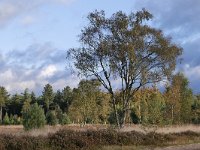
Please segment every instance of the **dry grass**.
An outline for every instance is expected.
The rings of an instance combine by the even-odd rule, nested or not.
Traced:
[[[149,148],[163,147],[161,149],[167,146],[200,143],[200,126],[188,125],[183,126],[179,126],[153,127],[144,127],[137,125],[127,125],[122,129],[118,131],[117,129],[113,130],[113,127],[104,125],[88,125],[82,126],[75,124],[71,125],[61,126],[62,125],[52,126],[46,126],[42,129],[33,130],[26,132],[23,130],[23,126],[0,126],[0,149],[13,150],[27,150],[27,146],[30,149],[43,149],[49,150],[54,149],[63,149],[67,148],[71,149],[76,150],[84,148],[85,150],[88,148],[92,149],[111,150],[117,149],[132,150],[137,149],[142,150],[146,150]],[[189,149],[195,147],[200,149],[200,144],[190,145]],[[178,150],[183,147],[186,148],[185,146],[181,147],[179,145],[179,149],[175,149],[172,147],[170,147],[174,149],[165,149],[168,150]]]
[[[141,125],[127,125],[119,131],[125,132],[134,131],[145,133],[153,132],[166,134],[173,133],[179,133],[183,132],[190,131],[198,133],[200,133],[200,126],[198,125],[194,125],[190,124],[192,125],[180,125],[166,126],[162,127],[154,126],[147,126],[145,127]]]
[[[174,146],[162,147],[158,148],[160,147],[155,148],[157,147],[152,147],[136,146],[138,147],[132,146],[105,146],[100,150],[199,150],[200,148],[200,144],[190,144],[188,145],[182,145]]]
[[[179,125],[175,126],[170,126],[162,127],[158,128],[156,132],[158,133],[162,133],[166,134],[171,133],[179,133],[187,131],[191,131],[193,132],[200,133],[200,126],[198,125],[185,125],[179,126],[181,125],[177,126]]]
[[[59,125],[55,126],[45,126],[44,128],[40,129],[36,129],[26,132],[24,130],[22,125],[16,125],[0,126],[0,134],[4,134],[21,135],[42,136],[46,136],[50,133],[54,133],[62,129],[67,129],[75,131],[83,131],[83,132],[88,130],[95,131],[109,128],[111,126],[105,125],[101,125],[95,124],[97,125],[90,125],[90,124],[83,126],[78,125],[80,124],[70,124],[72,125],[67,125],[63,126]],[[155,127],[150,126],[148,127],[144,127],[140,125],[126,125],[124,128],[120,129],[120,132],[128,132],[133,131],[145,133],[153,132],[160,133],[168,134],[171,133],[179,133],[189,131],[200,133],[200,126],[196,125],[169,126],[161,127]]]
[[[84,131],[82,132],[89,130],[95,131],[103,129],[107,129],[109,127],[106,125],[86,125],[82,126],[78,124],[69,124],[71,125],[67,125],[61,126],[63,125],[49,126],[47,124],[44,128],[38,129],[34,129],[30,131],[24,131],[23,126],[21,125],[14,125],[0,126],[0,134],[5,134],[18,135],[22,135],[39,136],[46,136],[50,133],[54,133],[60,130],[64,129],[68,129],[74,131]]]

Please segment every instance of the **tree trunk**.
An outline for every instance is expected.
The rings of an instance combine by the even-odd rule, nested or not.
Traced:
[[[172,104],[172,112],[171,112],[172,124],[174,124],[174,106]]]
[[[119,117],[119,114],[116,108],[116,104],[114,107],[114,109],[115,115],[117,127],[120,128],[121,128]]]
[[[123,117],[121,122],[120,127],[123,128],[125,124],[126,120],[126,116],[127,112],[126,110],[123,110],[122,117]]]
[[[116,107],[116,104],[114,96],[112,94],[112,102],[115,115],[117,127],[120,129],[120,125],[119,114]]]

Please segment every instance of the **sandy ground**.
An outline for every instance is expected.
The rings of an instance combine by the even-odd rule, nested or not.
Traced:
[[[178,133],[187,131],[191,131],[195,132],[200,133],[200,126],[196,125],[185,125],[179,126],[181,125],[171,126],[166,126],[162,127],[154,126],[148,126],[144,127],[140,125],[126,125],[125,127],[120,130],[121,131],[123,132],[136,131],[145,133],[150,132],[162,133],[166,134],[171,133]]]
[[[179,146],[171,146],[164,148],[156,148],[153,150],[200,150],[200,143],[198,143],[196,144],[183,145]]]

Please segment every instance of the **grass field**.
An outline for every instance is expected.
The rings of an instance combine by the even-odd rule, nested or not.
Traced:
[[[96,125],[88,124],[84,126],[82,126],[78,124],[70,124],[72,125],[67,125],[63,126],[59,125],[55,126],[45,126],[45,127],[41,129],[37,129],[26,132],[24,130],[22,125],[16,125],[0,126],[0,134],[6,134],[21,135],[25,135],[38,136],[40,135],[45,136],[49,134],[50,133],[54,133],[62,129],[66,129],[76,131],[85,131],[90,130],[94,131],[104,129],[110,128],[110,126],[108,125]],[[159,127],[155,126],[144,127],[140,125],[126,125],[126,126],[118,131],[123,132],[129,132],[133,131],[145,133],[152,132],[167,134],[172,133],[179,133],[189,131],[200,133],[200,126],[196,125],[183,125],[181,126],[179,125]]]
[[[81,149],[83,150],[87,149],[112,150],[143,150],[154,149],[158,150],[162,149],[167,150],[191,150],[195,149],[196,150],[200,149],[200,130],[200,126],[191,125],[177,126],[153,127],[143,127],[139,125],[127,125],[122,129],[118,130],[106,125],[89,125],[81,126],[77,124],[61,126],[60,125],[54,126],[46,126],[42,129],[32,130],[27,132],[23,130],[23,126],[0,126],[0,150],[17,150],[34,149],[41,150],[39,149],[52,150],[72,149],[75,150]]]

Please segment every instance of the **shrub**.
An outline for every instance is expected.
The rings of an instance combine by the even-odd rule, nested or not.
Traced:
[[[115,116],[115,112],[112,112],[109,114],[108,121],[110,124],[116,124],[116,116]],[[119,117],[119,120],[121,120],[124,117],[122,116],[123,114],[121,110],[118,110],[118,114],[119,116],[118,117]],[[121,122],[121,121],[120,122]]]
[[[7,113],[6,113],[3,120],[3,124],[5,125],[9,125],[10,123],[10,119]]]
[[[47,124],[50,125],[54,125],[58,124],[58,121],[55,111],[48,111],[46,115]]]
[[[69,116],[65,113],[64,114],[63,113],[59,123],[62,125],[69,124],[71,123]]]
[[[23,112],[23,125],[26,131],[27,130],[40,128],[44,126],[46,122],[44,112],[44,111],[40,106],[39,107],[37,103],[36,103],[32,105],[31,106],[27,111]]]
[[[11,113],[10,118],[10,125],[14,125],[15,124],[14,121],[14,117]]]
[[[13,125],[17,125],[21,124],[21,120],[20,117],[16,116],[18,115],[12,115],[11,113],[10,118],[10,124]]]
[[[137,116],[135,112],[132,111],[130,114],[130,115],[132,122],[132,123],[137,124],[139,124],[140,120],[138,116]]]

